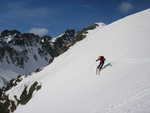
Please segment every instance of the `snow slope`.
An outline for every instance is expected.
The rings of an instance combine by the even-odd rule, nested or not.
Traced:
[[[70,49],[65,53],[56,59],[51,65],[47,67],[41,72],[33,75],[28,80],[34,79],[39,80],[43,83],[42,88],[26,106],[20,106],[15,113],[149,113],[150,111],[150,68],[149,70],[150,64],[150,43],[149,45],[150,39],[150,22],[149,24],[150,16],[150,9],[138,13],[127,17],[113,23],[104,27],[103,28],[99,27],[94,30],[89,31],[87,38],[82,41],[78,43]],[[107,59],[107,63],[111,62],[113,67],[108,67],[103,70],[99,76],[95,74],[96,63],[95,62],[96,57],[100,55],[104,55]]]

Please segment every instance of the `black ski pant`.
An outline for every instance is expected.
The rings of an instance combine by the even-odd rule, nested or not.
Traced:
[[[104,64],[104,62],[100,62],[100,63],[97,67],[97,69],[101,70]]]

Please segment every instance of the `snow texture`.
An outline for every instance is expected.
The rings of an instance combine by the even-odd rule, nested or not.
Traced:
[[[82,41],[78,43],[62,55],[56,58],[54,62],[39,73],[34,74],[27,79],[29,80],[38,80],[42,82],[42,88],[33,98],[26,106],[20,106],[15,113],[150,113],[150,68],[149,70],[150,64],[150,43],[149,45],[150,39],[150,22],[149,24],[150,16],[150,9],[138,13],[127,17],[113,23],[109,25],[104,26],[103,28],[99,27],[94,30],[89,31],[87,38]],[[111,63],[112,67],[109,66],[102,71],[99,76],[95,74],[96,68],[96,62],[95,64],[96,57],[101,55],[105,56],[107,60],[107,63]],[[24,80],[24,82],[28,80]]]

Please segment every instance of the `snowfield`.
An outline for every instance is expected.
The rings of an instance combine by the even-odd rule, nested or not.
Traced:
[[[150,64],[150,9],[146,10],[138,13],[127,17],[113,23],[109,25],[103,27],[99,26],[94,30],[89,31],[87,38],[71,47],[67,52],[55,59],[53,63],[45,68],[41,72],[34,74],[27,79],[22,82],[29,80],[39,80],[42,84],[42,88],[33,98],[26,106],[19,106],[15,113],[150,113],[150,68],[149,70]],[[97,64],[95,60],[100,55],[105,56],[107,60],[105,64],[110,63],[113,65],[105,68],[100,74],[101,75],[96,75],[96,68]]]

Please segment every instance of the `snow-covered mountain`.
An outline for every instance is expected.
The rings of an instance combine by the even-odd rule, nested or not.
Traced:
[[[56,58],[52,64],[46,67],[39,73],[35,73],[31,76],[24,79],[15,87],[11,89],[8,93],[10,98],[13,100],[15,94],[19,99],[19,88],[21,89],[23,86],[34,82],[35,81],[40,81],[42,85],[42,89],[33,97],[29,103],[24,106],[19,106],[15,113],[150,113],[150,101],[149,103],[150,96],[150,69],[149,71],[150,63],[150,52],[149,54],[150,46],[149,44],[150,40],[150,31],[149,33],[150,26],[149,22],[150,16],[150,9],[146,10],[138,13],[127,17],[113,23],[109,25],[103,27],[99,26],[94,30],[89,30],[85,39],[79,42],[68,50],[68,51]],[[96,75],[96,68],[97,64],[95,63],[96,57],[102,55],[106,57],[105,65],[111,63],[112,65],[105,68],[100,74],[101,75]]]
[[[71,29],[66,30],[65,32],[54,39],[52,39],[48,36],[40,37],[36,35],[30,33],[22,34],[18,31],[14,30],[10,30],[10,31],[6,30],[1,33],[1,47],[3,51],[1,52],[3,53],[1,59],[2,62],[5,62],[6,56],[8,56],[6,61],[8,61],[5,63],[9,66],[7,67],[6,68],[7,70],[6,77],[8,77],[7,75],[10,75],[12,79],[10,81],[6,80],[3,76],[0,76],[2,81],[6,85],[1,88],[0,89],[0,113],[7,113],[14,112],[19,105],[24,105],[28,103],[32,98],[33,94],[38,91],[41,87],[40,83],[37,81],[37,77],[35,76],[31,77],[33,76],[28,77],[27,75],[31,75],[34,73],[40,72],[45,66],[43,68],[40,64],[39,66],[35,68],[37,70],[31,70],[31,72],[25,71],[26,68],[30,68],[32,66],[32,62],[33,61],[29,62],[29,67],[24,67],[28,60],[32,59],[32,54],[38,49],[39,50],[41,46],[43,50],[39,51],[38,52],[39,56],[44,58],[47,60],[45,57],[49,54],[52,58],[47,61],[47,63],[49,63],[56,57],[67,51],[69,48],[77,42],[85,38],[88,32],[86,31],[93,29],[94,29],[99,25],[95,24],[82,29],[81,31],[76,32],[75,30]],[[22,75],[15,77],[11,75],[11,70],[10,72],[9,64],[15,66],[13,67],[18,67],[23,69],[25,72],[26,76]],[[18,49],[23,47],[21,46],[23,46],[27,54],[22,54],[22,52],[18,52]],[[42,42],[37,46],[35,46],[34,41],[37,43]],[[41,62],[36,58],[34,57],[37,62],[35,63]],[[18,47],[16,48],[14,47],[15,43]],[[31,47],[30,52],[27,48]],[[28,52],[32,53],[31,54],[31,55],[28,55]],[[33,46],[35,51],[32,51],[33,49],[32,50]],[[8,43],[10,42],[14,42],[12,44]],[[26,61],[26,57],[28,58]],[[8,59],[9,57],[10,59],[9,61]],[[15,52],[16,54],[12,53]],[[17,40],[14,39],[17,38]],[[20,73],[23,74],[23,73],[24,72]]]
[[[0,81],[1,87],[3,84],[4,80],[7,81],[12,80],[10,79],[15,78],[19,75],[28,74],[34,71],[38,68],[40,68],[52,62],[53,58],[54,58],[52,52],[53,52],[50,44],[51,37],[40,37],[36,35],[29,33],[20,33],[19,31],[15,30],[5,30],[1,32],[0,39]],[[44,42],[46,40],[48,43],[49,41],[49,44]],[[51,49],[50,51],[47,50],[50,49]],[[47,47],[48,49],[46,49]]]
[[[69,48],[67,45],[72,43],[74,40],[75,34],[75,30],[68,30],[61,36],[57,37],[57,40],[53,41],[52,42],[52,37],[48,36],[45,36],[41,37],[37,35],[30,33],[22,33],[16,30],[5,30],[0,33],[0,87],[4,86],[2,85],[7,85],[8,81],[15,78],[19,75],[27,75],[35,71],[40,68],[42,68],[52,62],[54,58],[55,57],[59,56],[61,54]]]

